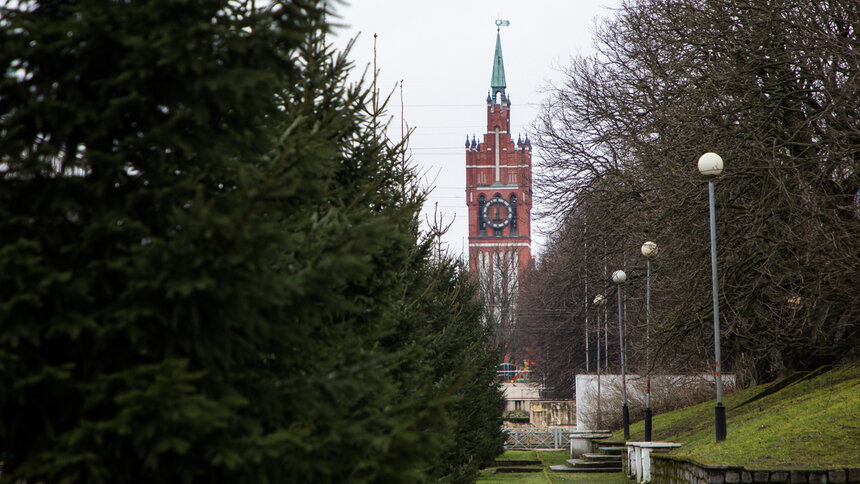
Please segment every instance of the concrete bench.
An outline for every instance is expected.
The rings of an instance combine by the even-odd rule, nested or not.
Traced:
[[[605,439],[611,437],[611,432],[607,430],[584,430],[570,432],[569,436],[570,446],[570,455],[572,459],[579,458],[582,454],[596,452],[595,440]]]
[[[628,476],[632,478],[639,483],[651,483],[651,465],[650,454],[655,451],[660,452],[664,452],[681,446],[681,443],[665,442],[626,442],[627,454],[626,470]]]

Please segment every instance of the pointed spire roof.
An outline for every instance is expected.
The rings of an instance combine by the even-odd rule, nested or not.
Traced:
[[[504,68],[499,29],[497,27],[497,36],[491,81],[492,97],[495,101],[497,92],[501,92],[502,96],[504,100],[505,94],[506,82]]]

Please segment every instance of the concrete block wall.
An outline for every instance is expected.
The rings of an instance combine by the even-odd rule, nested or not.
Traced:
[[[798,484],[826,484],[835,483],[839,484],[860,483],[860,468],[846,468],[822,470],[751,470],[736,466],[715,466],[702,463],[690,458],[673,456],[662,454],[651,454],[651,482],[655,484],[713,484],[736,483],[752,484],[767,483]]]

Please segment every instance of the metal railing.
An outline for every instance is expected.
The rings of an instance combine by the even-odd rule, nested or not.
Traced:
[[[566,448],[567,442],[564,437],[564,432],[569,432],[570,429],[555,428],[541,429],[522,429],[506,428],[505,430],[507,437],[504,448],[510,450],[547,449],[560,450]]]

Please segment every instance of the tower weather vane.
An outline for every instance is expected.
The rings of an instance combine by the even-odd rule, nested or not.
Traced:
[[[511,23],[507,20],[498,19],[494,21],[497,26],[497,30],[499,30],[501,26],[509,26],[510,24]]]

